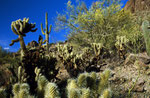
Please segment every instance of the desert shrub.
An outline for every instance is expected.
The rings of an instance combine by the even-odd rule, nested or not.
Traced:
[[[71,1],[68,1],[67,5],[67,9],[66,13],[62,14],[58,14],[56,21],[56,29],[66,28],[64,27],[66,27],[69,33],[68,38],[68,42],[77,47],[76,49],[80,49],[84,47],[91,47],[91,43],[102,43],[106,49],[113,50],[115,51],[114,46],[115,48],[116,37],[119,36],[126,36],[127,39],[129,39],[129,43],[128,48],[132,49],[131,48],[131,46],[136,45],[137,41],[141,38],[142,34],[141,33],[137,27],[140,26],[135,22],[135,18],[134,16],[131,12],[121,9],[119,2],[115,2],[108,0],[99,0],[95,2],[88,8],[84,2],[79,2],[76,6],[71,3]]]

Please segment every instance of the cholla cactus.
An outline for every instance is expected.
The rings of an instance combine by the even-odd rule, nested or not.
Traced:
[[[93,43],[91,44],[94,50],[96,56],[99,56],[101,52],[102,47],[103,49],[103,44],[101,43]]]
[[[19,84],[21,83],[17,83],[13,85],[13,91],[12,91],[14,95],[14,98],[27,98],[31,97],[29,93],[29,91],[30,89],[28,84],[27,83]]]
[[[45,88],[45,93],[44,98],[60,98],[59,95],[59,93],[57,87],[55,83],[48,83]]]
[[[36,67],[34,71],[36,75],[35,80],[36,81],[38,81],[40,76],[42,75],[40,73],[41,69],[37,67]]]
[[[58,56],[63,63],[65,67],[70,75],[71,76],[77,76],[79,69],[80,71],[80,66],[82,63],[82,54],[78,55],[80,54],[75,54],[73,50],[73,47],[71,45],[67,44],[66,44],[63,46],[59,44],[57,44]],[[74,71],[74,72],[71,71],[75,70]]]
[[[25,17],[23,20],[20,19],[12,22],[11,27],[12,31],[17,35],[20,36],[16,39],[11,41],[13,42],[9,45],[12,46],[15,42],[19,42],[20,41],[21,50],[22,50],[24,54],[26,52],[26,48],[23,37],[26,36],[26,33],[31,32],[29,31],[34,32],[38,29],[33,29],[35,28],[35,24],[29,23],[27,22],[29,22],[29,18],[26,19]]]
[[[109,89],[105,89],[102,94],[99,98],[111,98],[112,94],[111,90]]]
[[[142,29],[144,38],[146,45],[146,50],[148,55],[150,56],[150,38],[149,40],[150,32],[150,24],[148,20],[144,20],[146,21],[143,21],[142,25]]]
[[[38,98],[43,98],[44,97],[45,89],[45,88],[48,83],[48,80],[44,77],[46,76],[39,76],[38,80],[38,84],[37,91]]]
[[[68,98],[102,98],[111,98],[112,94],[111,93],[111,89],[110,91],[108,79],[110,75],[110,70],[106,69],[101,75],[100,73],[100,80],[95,72],[87,73],[83,73],[79,75],[77,79],[69,79],[66,88]],[[36,98],[60,98],[60,95],[58,91],[58,88],[55,83],[52,83],[48,81],[45,77],[41,75],[38,79],[38,85]],[[24,83],[23,84],[17,83],[15,85],[14,83],[13,90],[14,98],[34,98],[34,96],[31,96],[29,92],[30,89],[28,84]]]
[[[127,36],[117,36],[116,39],[115,47],[116,47],[118,51],[119,57],[122,56],[123,56],[124,60],[125,58],[125,49],[124,45],[125,45],[130,41],[125,37]]]
[[[75,89],[71,88],[70,90],[69,88],[68,94],[68,98],[80,98],[80,90],[79,89]]]
[[[18,68],[18,82],[21,83],[26,82],[25,74],[25,70],[20,66]]]
[[[79,75],[77,79],[78,86],[81,87],[86,87],[87,85],[87,79],[86,81],[88,74],[87,73],[83,73]]]
[[[104,89],[107,88],[108,88],[109,81],[108,80],[110,76],[110,71],[111,70],[107,69],[101,74],[100,75],[100,80],[98,86],[98,93],[101,94]]]
[[[91,94],[90,96],[91,93],[89,88],[83,88],[82,91],[82,96],[81,94],[82,98],[91,98]]]
[[[78,88],[77,81],[75,79],[71,79],[69,80],[68,81],[67,89],[69,92],[70,89],[74,89]]]
[[[6,98],[6,94],[5,89],[1,88],[0,89],[0,98]]]

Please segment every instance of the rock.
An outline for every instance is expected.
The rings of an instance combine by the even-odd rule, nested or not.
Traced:
[[[124,63],[125,65],[134,64],[135,61],[138,60],[144,63],[144,64],[148,64],[150,61],[150,57],[145,53],[141,53],[137,54],[129,54],[129,57],[128,55]]]
[[[141,11],[150,10],[150,0],[129,0],[126,4],[124,8],[124,10],[129,10],[133,13],[137,11]]]
[[[140,60],[136,60],[134,63],[134,66],[133,67],[139,70],[145,70],[149,67],[141,61]]]
[[[133,91],[136,92],[144,92],[144,86],[140,86],[138,85],[134,87]]]

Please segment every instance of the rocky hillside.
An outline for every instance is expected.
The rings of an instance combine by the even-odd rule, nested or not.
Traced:
[[[126,4],[124,8],[126,10],[131,10],[132,13],[133,11],[133,13],[137,11],[150,10],[150,0],[129,0]]]

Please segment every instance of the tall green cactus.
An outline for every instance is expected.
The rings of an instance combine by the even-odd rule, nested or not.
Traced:
[[[47,18],[48,14],[47,12],[45,18],[46,18],[45,21],[46,28],[44,30],[43,28],[43,24],[41,22],[41,30],[43,35],[45,35],[46,39],[46,52],[49,53],[49,35],[51,31],[52,27],[52,25],[50,25],[49,31],[48,29],[48,16]],[[45,32],[44,33],[44,31],[45,31]]]
[[[29,22],[29,18],[26,19],[25,17],[23,20],[20,19],[12,22],[11,27],[12,31],[17,35],[19,36],[17,39],[13,40],[12,41],[10,45],[11,46],[16,42],[20,42],[21,49],[23,52],[24,54],[26,50],[26,48],[23,37],[27,36],[26,35],[26,33],[31,32],[35,32],[37,29],[38,28],[34,29],[35,28],[35,24],[29,23],[27,22]]]
[[[150,35],[150,24],[148,20],[144,20],[146,21],[143,21],[142,26],[143,35],[145,40],[146,46],[146,50],[148,55],[150,56],[150,37],[149,39]]]

